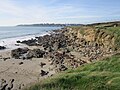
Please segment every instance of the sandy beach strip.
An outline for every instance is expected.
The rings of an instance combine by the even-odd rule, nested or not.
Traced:
[[[0,52],[0,80],[3,79],[7,81],[5,82],[9,82],[12,79],[14,79],[14,85],[13,83],[14,87],[13,85],[14,88],[11,90],[17,90],[21,89],[27,85],[31,83],[39,82],[40,80],[45,78],[55,73],[54,71],[50,71],[49,71],[49,70],[49,69],[51,66],[47,59],[39,58],[34,58],[30,60],[15,59],[11,58],[11,50],[6,50],[8,51],[4,51]],[[40,74],[40,72],[42,70],[48,71],[50,73],[46,76],[41,77]],[[42,69],[40,66],[40,62],[46,63],[46,64]],[[34,47],[29,47],[32,48],[36,48]]]

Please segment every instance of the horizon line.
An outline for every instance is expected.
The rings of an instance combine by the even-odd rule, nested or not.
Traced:
[[[46,23],[48,22],[44,23],[26,23],[13,25],[0,25],[0,27],[12,27],[20,25],[29,25],[42,24],[79,24],[84,25],[91,24],[102,23],[115,22],[120,22],[120,20],[112,20],[108,21],[103,21],[97,22],[85,23]]]

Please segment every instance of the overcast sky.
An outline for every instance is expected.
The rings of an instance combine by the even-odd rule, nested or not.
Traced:
[[[5,26],[21,24],[40,23],[89,23],[98,22],[109,21],[120,20],[120,0],[0,0],[0,26]]]

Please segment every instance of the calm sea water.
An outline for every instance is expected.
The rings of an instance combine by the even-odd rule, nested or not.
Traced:
[[[33,38],[35,38],[37,36],[41,36],[49,33],[49,31],[50,31],[62,28],[63,27],[0,27],[0,46],[5,46],[6,48],[12,50],[10,49],[14,49],[22,46],[18,46],[14,45],[16,44],[16,41],[21,40],[19,41],[27,40]]]
[[[41,35],[46,33],[46,31],[48,31],[58,29],[62,27],[0,27],[0,40],[3,39],[17,37],[25,36],[30,35],[34,35],[41,34]]]

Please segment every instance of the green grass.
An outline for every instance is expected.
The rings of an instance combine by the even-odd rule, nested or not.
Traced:
[[[98,62],[85,65],[73,70],[69,70],[65,72],[59,74],[45,80],[30,87],[24,90],[120,90],[120,55],[116,55],[111,57],[110,57],[103,60],[99,61]]]
[[[116,40],[115,39],[116,45],[116,46],[120,48],[120,27],[111,27],[107,28],[107,31],[112,32],[110,33],[114,35]]]
[[[115,44],[115,49],[119,49],[120,47],[120,26],[114,27],[109,27],[99,26],[95,26],[96,29],[101,30],[104,32],[105,32],[106,35],[111,35],[109,36],[114,37],[115,41],[114,46]]]

